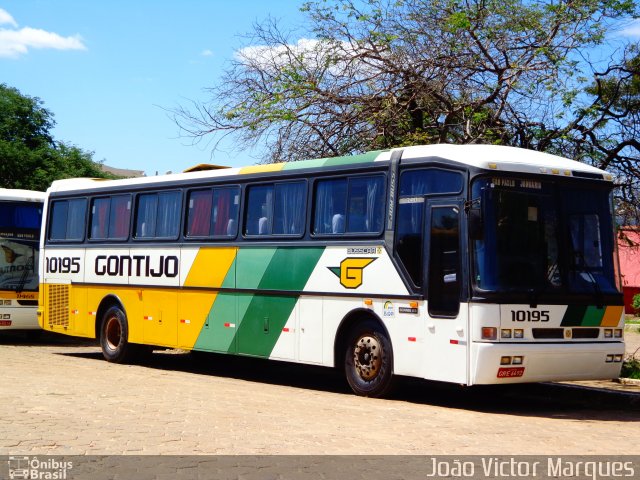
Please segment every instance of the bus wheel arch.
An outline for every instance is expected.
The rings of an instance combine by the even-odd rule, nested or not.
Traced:
[[[338,330],[334,347],[334,360],[336,367],[344,369],[346,379],[352,389],[357,395],[373,397],[381,397],[389,393],[394,384],[393,365],[393,349],[388,331],[379,317],[369,310],[365,309],[359,309],[351,312],[343,319]]]
[[[108,309],[115,306],[119,307],[122,311],[126,314],[124,307],[122,303],[118,297],[114,295],[107,295],[102,299],[96,312],[95,329],[95,338],[99,341],[100,339],[101,329],[105,314]]]
[[[135,353],[135,348],[128,340],[128,323],[126,314],[121,302],[115,297],[110,296],[103,299],[97,312],[96,329],[97,335],[101,348],[104,357],[107,361],[115,363],[126,363],[132,360]]]

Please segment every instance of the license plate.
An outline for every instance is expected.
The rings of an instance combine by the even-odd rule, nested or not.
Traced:
[[[11,320],[0,320],[0,326],[11,326],[12,322]]]
[[[497,378],[504,378],[521,377],[524,375],[525,367],[509,367],[505,368],[499,368],[497,375]]]

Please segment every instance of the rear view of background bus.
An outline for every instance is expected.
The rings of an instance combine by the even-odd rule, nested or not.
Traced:
[[[0,331],[10,329],[41,332],[37,319],[38,285],[39,287],[38,272],[39,241],[44,197],[45,193],[25,190],[0,189]]]

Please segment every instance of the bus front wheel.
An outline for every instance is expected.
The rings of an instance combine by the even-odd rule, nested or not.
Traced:
[[[133,347],[128,341],[128,325],[125,313],[117,306],[112,306],[105,311],[102,322],[100,332],[100,343],[103,355],[107,361],[115,363],[125,363],[131,359]]]
[[[371,397],[381,397],[389,393],[393,385],[393,357],[390,340],[377,322],[369,320],[357,324],[351,331],[347,343],[344,362],[346,378],[351,388],[357,395]]]

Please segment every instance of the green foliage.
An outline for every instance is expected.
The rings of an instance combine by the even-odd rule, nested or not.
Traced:
[[[106,178],[111,178],[92,159],[92,153],[84,151],[77,147],[54,141],[50,131],[55,124],[52,113],[44,107],[41,100],[23,95],[16,89],[0,83],[0,187],[36,190],[46,190],[53,180],[65,178],[84,176]]]
[[[640,312],[640,294],[637,294],[633,296],[632,301],[632,307],[636,313],[637,314],[639,314]]]
[[[471,26],[471,22],[465,12],[457,11],[459,12],[453,12],[446,20],[446,25],[449,30],[453,32],[463,30],[468,30]]]
[[[620,375],[621,378],[625,378],[640,379],[640,360],[634,357],[629,357],[623,362]]]

